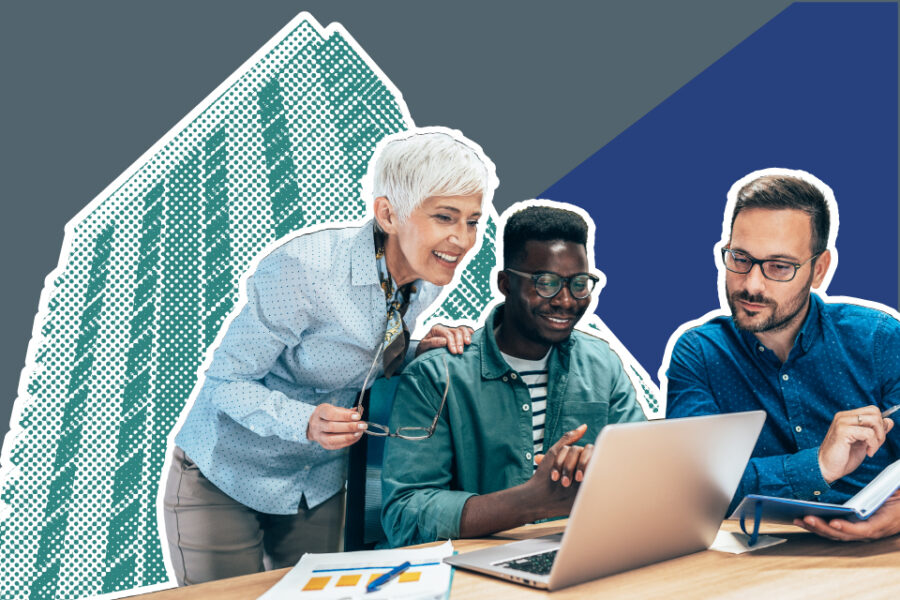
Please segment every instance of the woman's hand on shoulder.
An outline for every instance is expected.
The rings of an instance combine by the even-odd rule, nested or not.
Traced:
[[[467,326],[451,327],[443,325],[435,325],[424,338],[420,341],[416,351],[416,357],[426,351],[436,348],[447,347],[450,353],[455,354],[462,354],[465,346],[470,344],[473,329]]]
[[[356,410],[338,407],[324,402],[316,407],[309,421],[306,435],[308,440],[319,443],[323,448],[330,450],[339,449],[356,443],[361,437],[367,425],[360,421],[360,415]]]

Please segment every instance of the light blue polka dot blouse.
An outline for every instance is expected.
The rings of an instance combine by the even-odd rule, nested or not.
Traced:
[[[246,506],[270,514],[295,514],[303,495],[311,508],[330,498],[342,488],[345,480],[347,449],[329,451],[306,439],[307,423],[317,404],[325,402],[344,407],[352,407],[385,331],[386,303],[377,272],[373,238],[373,222],[360,227],[323,230],[291,239],[267,255],[247,283],[246,303],[231,323],[214,355],[201,389],[175,441],[217,487]],[[417,318],[436,298],[441,288],[419,280],[404,319],[412,332]]]

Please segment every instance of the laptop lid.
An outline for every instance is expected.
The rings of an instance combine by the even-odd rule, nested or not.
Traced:
[[[712,543],[739,482],[765,419],[763,410],[740,413],[634,423],[608,425],[599,433],[592,458],[580,488],[549,576],[538,576],[501,567],[497,563],[554,546],[553,539],[530,540],[459,555],[447,560],[454,565],[553,590],[704,549]]]
[[[606,426],[598,437],[593,456],[575,502],[549,581],[549,588],[554,589],[709,548],[716,535],[754,447],[765,418],[763,410],[749,412]]]

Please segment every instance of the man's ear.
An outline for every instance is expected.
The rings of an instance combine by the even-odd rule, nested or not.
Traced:
[[[387,197],[383,196],[375,197],[374,206],[374,217],[383,231],[389,235],[395,234],[399,223],[398,216]]]
[[[498,289],[503,296],[507,298],[510,294],[509,285],[509,278],[507,273],[503,269],[497,273],[497,283]]]
[[[813,288],[819,288],[823,281],[827,273],[830,266],[831,258],[830,250],[826,250],[815,260],[813,280],[811,286]]]

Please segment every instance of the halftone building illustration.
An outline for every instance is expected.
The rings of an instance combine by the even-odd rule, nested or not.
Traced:
[[[238,303],[240,279],[256,256],[278,238],[317,224],[358,220],[366,212],[361,183],[375,146],[385,136],[414,126],[400,94],[340,26],[321,27],[308,15],[300,14],[69,223],[58,269],[47,277],[0,467],[0,598],[83,598],[102,594],[129,595],[135,588],[170,584],[164,560],[158,500],[168,440],[196,384],[198,371],[226,319]],[[425,325],[461,319],[476,321],[491,298],[490,275],[495,262],[496,219],[487,206],[482,242],[457,284]],[[652,390],[641,384],[652,413],[657,410]],[[648,378],[631,365],[635,384]]]
[[[82,598],[168,582],[158,525],[157,500],[168,437],[194,387],[198,369],[223,322],[238,300],[238,281],[253,258],[273,240],[318,222],[358,220],[366,210],[360,183],[376,143],[386,135],[413,126],[399,94],[340,27],[322,28],[306,15],[299,16],[69,224],[62,260],[45,287],[10,432],[4,444],[0,525],[0,598]],[[487,273],[493,264],[493,244],[486,240],[443,316],[476,318],[488,297]]]

